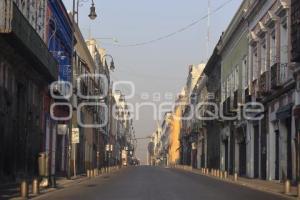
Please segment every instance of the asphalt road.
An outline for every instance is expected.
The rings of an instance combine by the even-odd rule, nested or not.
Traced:
[[[74,200],[78,199],[107,200],[203,200],[272,200],[279,200],[284,199],[283,197],[262,192],[236,185],[219,181],[211,178],[172,169],[167,169],[143,166],[143,167],[129,168],[111,175],[90,180],[71,187],[47,194],[40,197],[37,199],[53,199]]]

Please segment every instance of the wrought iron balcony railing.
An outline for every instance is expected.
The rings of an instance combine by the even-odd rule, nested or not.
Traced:
[[[279,69],[280,85],[283,85],[290,80],[293,79],[293,73],[291,69],[289,67],[288,63],[282,63],[278,66],[280,67]]]
[[[277,89],[281,87],[287,82],[294,77],[291,75],[293,74],[291,69],[289,67],[288,63],[276,63],[272,66],[271,67],[271,88],[273,89]]]
[[[259,85],[258,90],[260,95],[264,96],[268,95],[270,91],[269,88],[268,82],[269,72],[267,71],[262,74],[261,75],[259,81]]]

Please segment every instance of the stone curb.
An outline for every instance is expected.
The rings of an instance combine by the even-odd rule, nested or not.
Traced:
[[[99,174],[98,176],[92,177],[83,176],[79,178],[73,179],[75,180],[70,180],[62,179],[62,183],[58,183],[60,182],[58,180],[57,188],[50,188],[40,189],[40,194],[38,195],[32,195],[31,193],[27,199],[36,199],[42,198],[51,193],[60,191],[77,184],[91,180],[95,179],[96,178],[100,178],[106,175],[118,172],[123,168],[120,169],[115,169],[108,173]],[[14,198],[11,199],[13,200],[24,200],[24,198],[18,197]]]
[[[249,188],[260,191],[265,192],[283,197],[287,198],[288,199],[295,200],[300,199],[295,196],[296,195],[290,194],[285,194],[281,191],[276,191],[269,189],[266,187],[258,187],[252,184],[244,183],[246,182],[236,181],[230,180],[233,178],[221,179],[219,178],[214,176],[201,173],[199,170],[193,170],[174,167],[170,168],[172,169],[179,170],[181,171],[188,172],[199,175],[204,176],[217,180],[232,184],[233,184]]]

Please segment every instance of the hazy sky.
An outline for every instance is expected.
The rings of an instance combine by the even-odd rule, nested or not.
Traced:
[[[141,94],[148,92],[153,102],[151,95],[157,96],[156,93],[160,93],[162,98],[158,103],[166,100],[163,95],[167,92],[177,94],[185,84],[189,64],[195,64],[200,63],[206,60],[207,29],[207,19],[203,19],[202,21],[188,29],[164,40],[142,46],[134,47],[119,47],[113,44],[113,41],[108,39],[102,39],[100,43],[102,47],[106,48],[108,53],[113,55],[115,61],[116,69],[112,76],[113,80],[119,80],[132,81],[135,85],[135,98],[127,100],[132,103],[143,102],[147,100],[141,100]],[[208,13],[208,0],[126,0],[94,0],[96,6],[98,17],[95,21],[90,21],[88,17],[89,9],[91,0],[80,0],[83,2],[79,12],[79,23],[85,37],[91,36],[95,38],[116,38],[119,44],[134,44],[152,40],[171,33],[180,29],[200,19]],[[242,1],[243,0],[211,0],[211,8],[212,12],[221,5],[228,2],[223,8],[211,15],[211,39],[210,52],[212,51],[221,34],[226,28]],[[156,122],[153,118],[153,111],[149,108],[139,110],[140,119],[134,122],[137,137],[142,137],[151,135],[154,131],[156,127]],[[148,140],[140,140],[138,144],[137,155],[144,163],[146,161]],[[64,0],[67,9],[71,11],[72,5],[72,0]]]

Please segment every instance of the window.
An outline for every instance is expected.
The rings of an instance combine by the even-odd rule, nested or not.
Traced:
[[[80,60],[79,65],[78,75],[82,75],[83,73],[83,65],[81,61]]]
[[[36,16],[36,12],[35,14],[36,10],[37,12],[35,2],[33,0],[29,0],[31,1],[28,1],[28,20],[35,29],[35,24],[36,20],[35,18]]]
[[[287,21],[287,17],[285,14],[285,16],[281,18],[280,31],[280,78],[281,82],[283,82],[287,80],[288,76],[288,69],[287,65],[288,61],[288,38]]]
[[[238,90],[239,86],[239,66],[236,66],[234,72],[234,91]]]
[[[21,0],[20,4],[21,8],[21,12],[23,13],[24,16],[26,5],[25,0]]]
[[[252,63],[253,69],[252,67],[253,71],[253,80],[256,80],[257,79],[258,71],[258,57],[257,46],[255,46],[253,47],[252,56]]]
[[[280,59],[281,63],[288,63],[288,38],[287,21],[287,16],[285,16],[281,19],[280,34]]]
[[[230,97],[230,77],[227,78],[226,89],[226,98]]]
[[[248,68],[247,63],[248,65],[247,61],[247,57],[245,56],[242,62],[242,71],[243,69],[242,74],[242,79],[243,87],[245,90],[248,86],[248,81],[249,77]]]
[[[226,82],[227,81],[223,82],[222,87],[222,104],[226,99],[226,95],[227,97],[226,93],[226,89],[227,85]]]
[[[270,61],[270,66],[273,66],[276,62],[276,40],[275,31],[274,28],[271,32],[270,39],[270,59],[269,57]]]
[[[232,73],[232,90],[235,91],[235,84],[236,80],[235,82],[236,78],[235,68],[234,66]]]
[[[235,82],[234,77],[234,70],[231,74],[230,79],[230,97],[233,97],[234,95],[234,85],[235,84],[234,80]]]
[[[260,74],[262,74],[267,71],[267,51],[266,42],[265,38],[264,38],[261,43],[261,70]]]
[[[23,15],[26,16],[27,19],[30,23],[30,2],[27,2],[26,9],[26,13]]]

